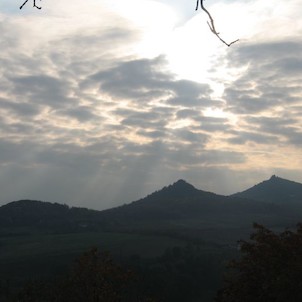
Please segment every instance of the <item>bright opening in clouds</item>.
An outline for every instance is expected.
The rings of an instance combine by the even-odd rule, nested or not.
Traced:
[[[205,5],[214,17],[217,30],[226,41],[241,40],[228,48],[211,33],[207,25],[207,17],[202,10],[195,12],[196,1],[104,0],[38,1],[42,9],[33,8],[31,0],[20,10],[23,1],[2,0],[0,6],[0,63],[0,173],[1,203],[27,198],[61,202],[99,209],[111,207],[140,198],[156,189],[182,178],[199,188],[224,194],[233,193],[275,174],[301,182],[302,110],[302,41],[301,0],[275,1],[252,0],[246,1],[207,1]]]

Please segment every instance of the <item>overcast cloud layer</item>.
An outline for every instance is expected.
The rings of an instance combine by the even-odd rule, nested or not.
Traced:
[[[214,1],[210,6],[227,38],[238,37],[243,39],[228,49],[208,31],[205,15],[193,13],[195,4],[188,11],[188,3],[184,1],[157,1],[129,1],[128,11],[122,1],[80,1],[54,3],[44,0],[40,11],[33,8],[30,2],[20,11],[21,1],[0,6],[0,174],[1,204],[14,200],[26,198],[62,202],[72,205],[102,209],[132,201],[183,177],[198,188],[223,194],[234,193],[265,179],[274,174],[301,182],[302,151],[302,23],[298,15],[302,0],[291,0],[277,5],[275,1],[234,1],[230,2]],[[156,21],[145,18],[160,8],[167,14]],[[223,15],[222,11],[227,12],[230,19]]]

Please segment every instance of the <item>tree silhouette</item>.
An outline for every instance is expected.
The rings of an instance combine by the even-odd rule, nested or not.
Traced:
[[[65,290],[63,290],[60,301],[77,302],[85,301],[86,302],[116,302],[121,301],[123,295],[123,291],[133,276],[130,271],[126,271],[113,262],[113,260],[107,252],[100,253],[97,248],[92,248],[91,250],[85,253],[79,258],[77,260],[70,276],[70,277],[65,284]]]
[[[13,302],[139,302],[152,302],[153,300],[140,294],[135,289],[136,278],[132,272],[123,268],[116,264],[107,252],[99,252],[98,248],[93,248],[80,256],[76,261],[70,273],[65,277],[60,277],[53,282],[48,283],[42,282],[28,282],[20,291],[17,296],[6,301]]]
[[[287,230],[279,234],[273,232],[258,224],[253,224],[256,232],[251,235],[251,241],[240,241],[241,251],[242,255],[240,260],[232,261],[229,265],[232,271],[227,275],[223,289],[218,292],[216,302],[285,302],[295,302],[302,301],[302,224],[298,224],[296,232]]]

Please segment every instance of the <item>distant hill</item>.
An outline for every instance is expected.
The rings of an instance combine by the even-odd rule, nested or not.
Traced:
[[[105,215],[109,215],[111,218],[115,216],[121,218],[126,218],[140,220],[153,219],[151,220],[168,219],[193,218],[222,213],[227,214],[227,212],[233,213],[244,212],[261,212],[265,211],[267,207],[265,204],[255,201],[247,200],[236,197],[230,197],[196,189],[195,187],[183,180],[178,180],[177,182],[151,194],[144,198],[126,205],[103,211],[101,212]]]
[[[272,202],[285,203],[300,202],[302,205],[302,184],[292,181],[281,178],[274,175],[268,180],[266,180],[246,190],[232,195],[234,197],[238,197],[252,199],[260,201]]]
[[[269,226],[278,224],[285,225],[292,222],[296,224],[300,217],[297,208],[293,209],[285,204],[274,202],[285,199],[300,200],[302,185],[273,176],[270,180],[262,183],[246,191],[229,196],[225,196],[200,190],[183,180],[179,180],[173,184],[129,204],[106,210],[98,211],[81,208],[71,208],[62,204],[28,200],[16,201],[0,207],[0,226],[17,227],[27,226],[57,232],[74,232],[95,230],[128,232],[159,231],[171,231],[186,234],[200,231],[205,228],[234,228],[251,226],[253,222],[263,223]]]
[[[284,210],[279,205],[236,197],[230,197],[199,190],[183,180],[179,180],[173,184],[151,194],[144,198],[126,205],[103,211],[100,214],[103,224],[108,230],[158,234],[164,234],[175,237],[188,238],[202,238],[206,240],[217,240],[225,242],[241,238],[250,232],[253,222],[261,223],[269,226],[276,225],[282,225],[297,224],[297,219],[292,217],[292,213]]]
[[[222,265],[238,254],[238,240],[247,239],[252,231],[253,222],[260,223],[273,230],[278,231],[293,227],[302,220],[302,202],[298,203],[277,202],[281,197],[298,201],[301,193],[301,185],[275,177],[246,191],[230,196],[225,196],[197,189],[184,180],[179,180],[141,199],[128,204],[107,210],[99,211],[73,207],[62,204],[30,200],[14,201],[0,207],[0,282],[9,278],[18,285],[25,280],[41,280],[50,278],[67,269],[70,262],[76,255],[94,246],[110,251],[119,260],[135,264],[147,279],[147,289],[153,286],[155,292],[160,293],[166,287],[165,280],[170,284],[166,292],[170,298],[170,292],[179,287],[183,294],[178,301],[212,301],[216,290],[221,281]],[[193,300],[188,298],[187,292],[195,292],[191,288],[202,289],[205,295]],[[200,259],[199,264],[195,264],[195,259]]]
[[[49,229],[59,231],[76,231],[80,228],[86,227],[94,225],[97,217],[98,211],[90,210],[83,208],[69,207],[63,204],[46,202],[31,200],[21,200],[12,202],[0,207],[0,226],[11,227],[34,227],[44,229]]]

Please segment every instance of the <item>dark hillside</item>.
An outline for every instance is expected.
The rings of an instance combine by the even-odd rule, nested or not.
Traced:
[[[163,232],[171,234],[192,237],[201,237],[205,228],[210,235],[222,228],[221,234],[231,228],[230,232],[234,232],[234,237],[239,235],[233,230],[240,228],[250,228],[255,221],[263,223],[265,222],[270,225],[293,220],[291,215],[284,215],[283,209],[278,205],[252,200],[244,199],[237,197],[229,197],[199,190],[182,180],[180,180],[175,183],[144,198],[126,205],[100,212],[102,222],[110,229],[134,232]]]
[[[130,204],[102,211],[98,211],[81,208],[71,208],[62,204],[28,200],[15,201],[0,207],[0,280],[12,279],[15,284],[21,284],[24,280],[34,278],[46,279],[66,269],[72,259],[80,253],[94,246],[111,252],[117,260],[133,263],[146,279],[144,284],[154,292],[160,293],[161,299],[165,292],[168,298],[164,301],[211,301],[219,284],[224,263],[238,253],[237,244],[238,239],[247,239],[251,231],[253,222],[257,222],[277,231],[289,227],[294,227],[302,219],[302,215],[296,203],[281,203],[272,198],[264,201],[238,197],[237,194],[229,197],[199,190],[183,180],[179,181]],[[294,196],[298,196],[301,185],[288,181],[272,178],[268,183],[264,182],[267,195],[276,196],[275,192],[269,192],[282,184],[289,184]],[[192,293],[192,298],[188,297],[188,293]],[[171,299],[171,292],[175,293]]]
[[[46,202],[30,200],[21,200],[12,202],[0,207],[0,226],[5,227],[33,227],[41,229],[49,229],[59,231],[74,231],[81,228],[95,225],[95,223],[98,211],[90,210],[83,208],[71,208],[66,205],[55,203]]]
[[[276,203],[283,196],[291,196],[293,200],[299,200],[301,184],[281,179],[273,176],[269,181],[264,182],[244,192],[228,196],[220,195],[200,190],[183,180],[178,181],[137,201],[118,207],[102,211],[96,211],[83,208],[72,208],[61,204],[37,201],[25,200],[10,203],[0,208],[0,226],[7,227],[32,227],[61,233],[94,230],[128,232],[139,232],[154,231],[174,233],[193,236],[197,233],[202,234],[201,230],[222,228],[223,230],[247,227],[251,227],[253,222],[263,223],[269,226],[278,225],[287,225],[291,222],[296,223],[300,218],[298,209],[301,205],[290,203]],[[260,196],[264,196],[261,200]]]
[[[180,225],[186,228],[195,228],[197,224],[212,226],[217,224],[227,226],[251,225],[255,221],[266,222],[283,215],[285,211],[280,205],[238,197],[237,194],[229,197],[199,190],[182,179],[173,184],[151,194],[144,198],[122,206],[102,211],[89,210],[84,208],[71,208],[66,205],[55,203],[27,200],[16,201],[0,207],[0,226],[31,227],[44,228],[62,232],[99,229],[107,231],[118,229],[124,231],[138,229],[142,230],[163,227]]]
[[[246,190],[232,195],[237,197],[246,198],[262,201],[270,202],[293,203],[297,203],[298,202],[302,203],[302,184],[292,181],[281,178],[274,175],[268,180],[266,180]]]
[[[127,219],[146,220],[150,219],[154,220],[192,218],[198,218],[223,212],[225,214],[230,213],[253,212],[264,212],[268,210],[268,205],[259,202],[247,200],[235,197],[229,197],[208,192],[197,189],[183,180],[180,180],[171,185],[153,193],[144,198],[126,205],[100,212],[105,216],[112,217],[118,217],[122,219]]]

